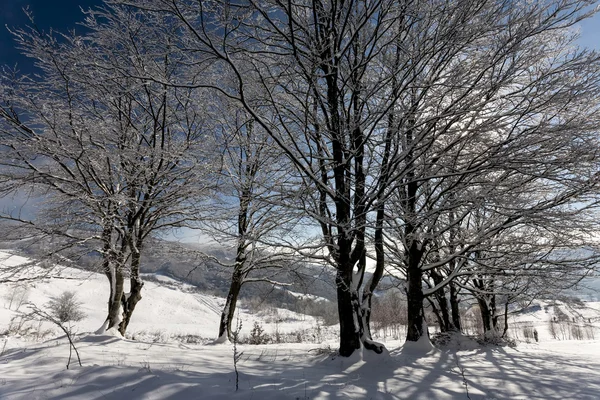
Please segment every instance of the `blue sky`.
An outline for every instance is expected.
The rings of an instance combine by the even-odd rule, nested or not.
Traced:
[[[61,31],[72,29],[78,30],[77,23],[84,19],[80,7],[85,9],[102,4],[102,0],[0,0],[0,65],[8,65],[13,66],[17,62],[22,71],[29,71],[32,61],[20,55],[14,47],[14,42],[6,27],[14,28],[27,26],[29,21],[22,9],[28,7],[33,14],[36,24],[40,29],[47,31],[51,28]]]
[[[25,27],[29,22],[21,9],[28,6],[32,12],[39,27],[46,31],[51,27],[59,31],[64,31],[70,29],[80,29],[76,24],[84,18],[80,6],[85,9],[102,4],[102,0],[0,0],[0,65],[8,64],[12,66],[17,62],[22,72],[29,72],[32,61],[20,56],[18,51],[14,47],[14,43],[10,34],[4,26],[15,27]],[[584,22],[581,27],[581,36],[580,45],[600,49],[600,13]]]
[[[579,43],[583,46],[594,48],[600,50],[600,13],[597,13],[596,15],[582,22],[581,27],[581,37]]]

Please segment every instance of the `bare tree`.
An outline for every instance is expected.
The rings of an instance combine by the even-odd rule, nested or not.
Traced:
[[[382,273],[377,273],[370,284],[363,281],[366,264],[366,242],[368,217],[381,189],[380,153],[384,139],[380,129],[386,126],[386,117],[397,96],[389,90],[395,71],[388,71],[383,62],[398,30],[394,28],[403,11],[398,9],[395,2],[381,1],[359,3],[315,2],[288,3],[282,2],[250,2],[244,5],[217,2],[156,1],[131,4],[143,9],[166,12],[176,17],[183,27],[183,48],[197,50],[190,57],[200,54],[205,59],[196,61],[197,67],[220,69],[227,78],[224,82],[207,81],[194,87],[209,86],[241,104],[294,164],[304,195],[299,201],[300,206],[322,232],[319,246],[325,246],[325,252],[312,251],[311,255],[335,267],[340,323],[340,354],[347,357],[362,346],[381,354],[383,346],[372,341],[368,327],[368,307],[370,295]],[[172,84],[187,85],[181,81]]]
[[[259,1],[237,4],[224,1],[146,0],[130,4],[142,10],[169,15],[180,24],[178,43],[192,66],[185,77],[167,82],[178,87],[212,89],[240,104],[293,162],[301,183],[303,211],[319,226],[325,253],[312,253],[335,267],[340,323],[340,355],[347,356],[363,346],[380,353],[384,347],[372,341],[368,327],[370,297],[384,271],[383,232],[387,232],[387,251],[408,276],[408,341],[417,341],[424,335],[422,309],[424,297],[453,281],[463,270],[469,255],[502,231],[521,225],[565,218],[573,222],[573,205],[596,206],[590,197],[597,185],[596,141],[598,55],[572,47],[572,27],[587,15],[588,1],[516,2],[504,1],[446,2],[434,1],[299,2]],[[470,219],[474,210],[485,208],[487,199],[504,199],[495,203],[493,219],[457,238],[456,228]],[[378,264],[373,280],[365,285],[367,238],[373,234]],[[425,293],[422,287],[423,273],[444,269],[447,273]],[[195,80],[198,75],[210,76],[218,70],[222,79]],[[154,76],[152,81],[165,83],[164,77]],[[518,201],[510,196],[519,189]]]
[[[532,2],[525,4],[483,1],[463,3],[431,3],[423,8],[408,34],[412,39],[404,42],[412,64],[420,66],[411,71],[409,88],[398,101],[405,111],[398,129],[400,143],[405,155],[400,167],[403,171],[388,202],[387,237],[388,254],[406,275],[408,300],[408,341],[416,341],[425,335],[422,310],[423,300],[463,274],[471,256],[484,249],[502,232],[528,226],[555,230],[560,225],[569,235],[579,231],[589,242],[595,225],[591,216],[596,206],[595,193],[598,185],[597,140],[593,121],[597,121],[598,55],[572,46],[573,36],[570,28],[584,17],[588,2]],[[422,282],[428,275],[431,286],[424,291]],[[471,223],[478,213],[486,216],[477,224]]]
[[[210,140],[199,140],[204,136],[201,97],[198,92],[153,83],[131,76],[148,69],[166,78],[176,72],[180,62],[169,51],[168,41],[159,38],[170,29],[168,24],[140,16],[117,6],[88,13],[86,25],[90,32],[85,36],[44,34],[34,29],[15,32],[16,36],[25,53],[35,59],[42,72],[39,79],[4,75],[2,90],[3,107],[0,111],[4,158],[4,193],[10,193],[27,184],[46,193],[50,214],[30,221],[5,216],[35,228],[43,235],[56,234],[69,239],[69,244],[86,244],[102,255],[102,267],[109,280],[111,291],[106,322],[102,329],[117,328],[124,334],[136,304],[141,298],[142,283],[139,273],[144,240],[154,232],[186,225],[194,219],[203,191],[210,184],[201,178],[210,163],[208,159]],[[125,292],[124,278],[129,275],[129,292]]]
[[[289,166],[268,135],[242,110],[226,107],[221,113],[219,127],[216,131],[220,138],[223,157],[220,176],[212,206],[206,215],[202,217],[201,228],[222,245],[229,245],[234,248],[235,255],[233,260],[216,260],[220,265],[232,268],[232,278],[221,317],[217,341],[234,340],[232,326],[238,297],[244,284],[252,282],[264,282],[285,287],[288,284],[276,281],[278,273],[291,274],[298,263],[298,255],[290,249],[289,242],[281,239],[290,236],[300,219],[299,215],[284,207],[285,188],[295,187],[288,174]]]

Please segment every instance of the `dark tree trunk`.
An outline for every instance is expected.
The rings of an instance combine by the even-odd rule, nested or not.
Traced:
[[[390,178],[389,163],[392,141],[392,139],[396,133],[394,113],[388,114],[388,127],[386,135],[384,149],[382,157],[381,176],[378,188],[377,203],[375,208],[376,212],[376,221],[374,235],[374,244],[376,259],[375,271],[373,273],[363,292],[362,304],[363,314],[363,328],[365,331],[365,345],[368,349],[372,342],[372,335],[370,327],[370,321],[372,309],[372,302],[373,294],[383,275],[385,267],[385,255],[383,229],[385,216],[385,203],[387,186]],[[384,346],[380,345],[373,349],[377,352],[381,352]]]
[[[440,312],[435,302],[431,297],[427,297],[427,301],[428,301],[430,305],[438,323],[439,329],[440,327],[440,332],[447,332],[447,325],[445,324]]]
[[[417,197],[419,189],[419,183],[415,179],[413,145],[413,129],[416,123],[412,116],[409,116],[407,124],[408,129],[405,131],[406,161],[408,171],[405,181],[402,196],[404,198],[403,203],[404,217],[406,221],[404,232],[404,237],[408,244],[405,250],[406,261],[407,291],[407,342],[415,342],[428,332],[424,332],[424,325],[423,305],[424,297],[422,283],[423,272],[420,267],[426,244],[418,238],[417,213]]]
[[[336,275],[337,298],[340,329],[340,341],[339,354],[344,357],[348,357],[356,350],[360,348],[360,333],[355,324],[355,308],[353,304],[359,296],[352,293],[352,271],[347,272],[339,268]]]
[[[454,331],[456,330],[452,323],[450,319],[450,315],[447,301],[443,288],[436,296],[438,303],[444,327],[444,332]]]
[[[144,284],[141,279],[132,277],[130,280],[130,292],[127,294],[124,293],[121,300],[123,312],[123,317],[121,322],[119,328],[120,333],[124,336],[131,319],[133,313],[138,302],[142,299],[141,292]]]
[[[450,314],[449,305],[444,287],[440,287],[433,295],[438,304],[437,311],[439,314],[440,324],[440,328],[441,332],[445,332],[452,331],[456,330],[450,318]],[[443,281],[443,276],[433,269],[430,273],[435,285],[440,285]]]
[[[424,324],[423,317],[423,303],[424,297],[422,285],[422,271],[420,268],[420,262],[422,255],[422,251],[417,248],[417,245],[414,241],[408,251],[407,284],[407,316],[408,324],[406,341],[417,342],[426,332],[423,331]]]
[[[113,270],[109,266],[106,274],[109,280],[110,288],[110,296],[108,302],[108,315],[104,326],[106,330],[113,328],[118,328],[118,325],[121,319],[121,300],[124,290],[124,279],[121,265],[115,265]]]
[[[121,300],[124,290],[124,278],[123,273],[124,257],[124,252],[126,248],[126,241],[122,238],[120,252],[113,251],[112,246],[112,226],[107,226],[103,232],[104,250],[103,268],[104,272],[108,279],[110,288],[110,293],[108,301],[108,314],[102,329],[107,330],[113,328],[117,328],[121,320]]]
[[[508,330],[508,312],[509,304],[508,299],[505,303],[504,310],[504,327],[502,335],[503,339],[506,335]]]
[[[497,327],[498,317],[496,313],[495,300],[495,296],[481,296],[477,297],[477,299],[480,310],[483,323],[484,333],[486,336],[491,334],[495,335],[497,332]]]
[[[237,267],[233,274],[225,305],[222,312],[219,327],[219,332],[217,342],[223,342],[227,339],[233,341],[232,331],[231,329],[232,323],[235,313],[238,298],[243,282],[241,271]]]
[[[142,240],[138,238],[135,247],[131,245],[132,251],[131,257],[130,280],[130,293],[124,293],[121,299],[122,311],[123,313],[122,320],[119,326],[119,330],[122,335],[125,336],[126,331],[131,319],[133,313],[138,302],[142,299],[141,292],[144,284],[140,277],[141,257]]]
[[[455,329],[459,332],[463,331],[462,330],[460,311],[459,303],[458,292],[454,283],[449,283],[450,293],[450,305],[452,317],[452,321]]]
[[[485,277],[473,278],[473,284],[477,290],[474,294],[478,302],[482,319],[484,332],[484,336],[495,336],[499,333],[497,331],[498,325],[498,319],[496,307],[496,296],[492,293],[494,293],[495,284],[493,279],[486,279]]]
[[[326,107],[321,108],[326,114],[327,140],[331,152],[326,163],[319,160],[320,173],[323,184],[329,186],[329,180],[333,180],[333,193],[324,190],[320,186],[321,195],[320,202],[321,226],[328,249],[334,261],[336,270],[336,285],[340,326],[340,342],[339,355],[347,357],[362,346],[378,353],[383,352],[383,346],[371,341],[368,327],[370,294],[368,287],[366,297],[360,298],[359,294],[365,269],[365,232],[369,207],[366,194],[366,174],[364,168],[365,145],[367,141],[362,129],[362,121],[364,110],[361,90],[362,64],[360,40],[354,40],[358,44],[352,49],[357,57],[348,59],[354,66],[350,81],[343,84],[349,91],[340,88],[339,60],[337,53],[342,42],[337,39],[338,31],[334,28],[341,15],[326,9],[322,3],[315,2],[315,27],[318,31],[316,46],[322,46],[323,50],[318,56],[318,68],[322,71],[326,88]],[[334,204],[335,212],[331,214],[326,201],[329,196]],[[345,107],[345,98],[352,98],[350,108]],[[319,126],[314,130],[319,135]],[[359,282],[353,282],[355,275]],[[320,154],[323,149],[318,145]],[[372,282],[375,287],[378,280]]]
[[[486,300],[478,297],[477,299],[480,310],[483,325],[484,333],[486,333],[492,330],[492,321],[491,312]]]
[[[221,316],[218,336],[216,342],[223,342],[227,339],[233,341],[234,339],[231,328],[237,304],[238,297],[244,282],[245,275],[249,273],[250,267],[246,268],[247,255],[246,251],[248,243],[246,241],[250,219],[248,210],[252,199],[252,183],[259,167],[258,163],[246,163],[245,167],[241,164],[239,173],[248,180],[241,190],[239,196],[238,222],[237,227],[238,232],[235,264],[229,290]],[[253,125],[251,121],[247,127],[249,137],[252,133]]]

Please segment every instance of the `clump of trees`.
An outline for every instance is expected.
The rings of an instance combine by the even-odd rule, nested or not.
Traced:
[[[340,355],[347,356],[362,348],[382,354],[384,345],[373,340],[370,330],[374,293],[385,274],[405,277],[407,342],[419,341],[426,336],[423,305],[429,303],[442,331],[461,331],[459,299],[467,293],[477,300],[487,336],[499,335],[498,306],[570,286],[595,269],[599,174],[598,139],[600,58],[596,52],[576,46],[575,24],[592,14],[590,1],[563,0],[518,2],[499,0],[459,1],[412,1],[370,0],[356,3],[331,0],[288,2],[253,0],[239,4],[226,1],[157,0],[121,1],[87,13],[86,35],[46,35],[34,30],[15,32],[20,45],[41,67],[41,80],[4,70],[1,80],[2,193],[9,195],[29,186],[47,195],[45,217],[30,221],[9,215],[4,217],[45,234],[63,236],[63,248],[90,242],[101,255],[111,290],[106,328],[117,327],[123,334],[141,294],[140,263],[144,241],[154,232],[192,224],[235,245],[231,287],[219,330],[219,338],[229,337],[237,297],[244,281],[273,279],[273,269],[289,267],[291,258],[306,257],[334,268],[340,329]],[[124,291],[124,275],[129,276],[129,292]],[[376,261],[367,275],[368,257]]]

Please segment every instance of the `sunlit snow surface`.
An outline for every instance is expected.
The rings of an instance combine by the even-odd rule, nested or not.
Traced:
[[[232,344],[190,344],[175,340],[178,335],[196,335],[203,338],[215,338],[222,298],[197,294],[175,281],[166,286],[149,281],[129,327],[135,340],[92,334],[103,322],[109,284],[103,275],[64,270],[60,275],[79,279],[50,278],[29,286],[27,300],[40,305],[64,290],[76,290],[88,317],[75,326],[83,368],[72,362],[70,371],[65,368],[69,352],[66,340],[49,334],[46,339],[36,340],[30,337],[0,336],[0,399],[303,399],[600,399],[600,340],[553,340],[547,332],[548,318],[543,302],[538,309],[518,315],[517,322],[532,324],[540,333],[540,343],[521,343],[515,348],[493,346],[481,348],[465,342],[444,350],[412,346],[404,347],[402,342],[388,342],[389,355],[357,354],[348,359],[337,357],[326,350],[327,346],[336,347],[336,342],[237,346],[243,353],[238,365],[240,373],[239,389],[236,393]],[[317,329],[314,319],[278,309],[278,315],[251,315],[245,310],[240,315],[247,333],[255,320],[259,319],[271,333],[275,330]],[[0,284],[0,332],[4,331],[16,311],[8,309],[7,299],[10,294],[10,285]],[[595,318],[597,304],[592,304],[587,319]]]

